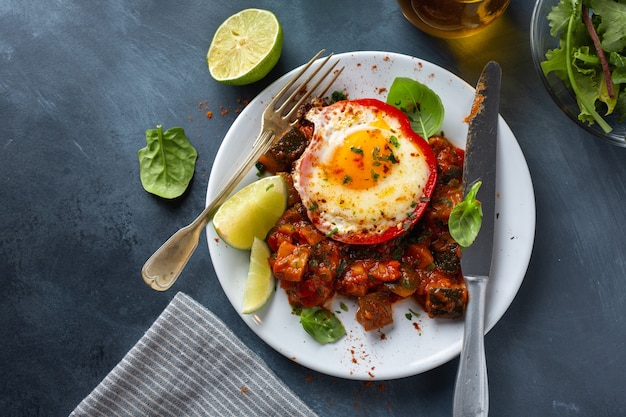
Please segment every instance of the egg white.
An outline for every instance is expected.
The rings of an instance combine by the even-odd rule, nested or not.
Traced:
[[[430,175],[429,165],[412,137],[407,137],[402,133],[400,121],[394,116],[371,107],[356,104],[352,101],[344,101],[331,106],[311,109],[305,117],[314,124],[314,133],[306,150],[296,163],[293,172],[294,185],[299,194],[311,221],[320,231],[337,240],[349,243],[357,243],[385,233],[390,228],[403,228],[419,203]],[[355,137],[375,140],[390,139],[392,143],[390,147],[394,162],[388,165],[389,171],[369,181],[367,187],[356,189],[350,186],[350,174],[367,174],[364,170],[374,170],[369,166],[349,166],[352,161],[332,162],[337,152],[350,153],[345,148]],[[334,176],[335,171],[346,173],[344,183]]]

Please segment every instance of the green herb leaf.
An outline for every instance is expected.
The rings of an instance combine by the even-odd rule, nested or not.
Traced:
[[[138,156],[140,168],[140,178],[144,189],[148,192],[167,199],[177,198],[185,192],[193,175],[197,156],[197,152],[186,136],[183,129],[179,127],[174,127],[164,132],[159,124],[155,129],[146,130],[146,138],[147,146],[138,151]]]
[[[302,309],[300,316],[300,321],[305,331],[313,337],[318,342],[323,344],[332,343],[338,340],[345,335],[346,331],[340,320],[330,311],[321,307],[315,306],[315,307]]]
[[[442,125],[445,113],[443,105],[440,98],[435,92],[425,85],[413,79],[404,77],[396,77],[389,90],[386,102],[396,107],[405,113],[409,117],[413,130],[419,134],[426,140],[438,132]]]
[[[330,100],[330,104],[332,104],[339,101],[345,100],[349,99],[348,98],[347,94],[342,91],[339,91],[337,90],[332,92]]]
[[[483,215],[481,203],[475,198],[482,183],[481,181],[476,181],[471,187],[463,201],[456,205],[452,210],[449,217],[448,224],[450,235],[454,238],[457,243],[463,247],[468,247],[473,243],[479,232],[482,224],[482,217]]]

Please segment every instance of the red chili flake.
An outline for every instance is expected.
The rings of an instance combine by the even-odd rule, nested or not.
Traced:
[[[421,330],[422,330],[418,323],[414,322],[412,323],[415,329],[421,334]]]

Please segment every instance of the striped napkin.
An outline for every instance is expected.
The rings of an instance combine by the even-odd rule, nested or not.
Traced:
[[[269,368],[263,360],[243,344],[218,317],[190,297],[179,292],[140,340],[121,361],[89,395],[72,412],[70,416],[267,416],[316,416]]]

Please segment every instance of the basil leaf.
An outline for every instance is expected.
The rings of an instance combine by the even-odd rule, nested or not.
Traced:
[[[463,247],[468,247],[473,243],[479,232],[482,224],[482,217],[483,215],[481,203],[475,198],[482,182],[478,181],[472,185],[463,201],[456,205],[452,210],[449,217],[448,224],[450,235],[454,238],[457,243]]]
[[[179,127],[175,127],[163,132],[161,125],[157,125],[156,129],[146,130],[146,138],[147,146],[138,151],[138,156],[140,168],[140,178],[144,189],[148,192],[167,199],[171,199],[179,197],[185,192],[193,175],[197,156],[197,152],[186,136],[183,129]]]
[[[313,337],[318,342],[323,344],[335,342],[345,335],[346,331],[343,325],[337,317],[330,311],[316,305],[315,307],[302,309],[300,316],[300,321],[305,331]]]
[[[386,102],[404,112],[409,118],[413,130],[419,134],[426,140],[438,132],[443,122],[445,113],[443,105],[440,98],[435,92],[425,85],[413,79],[404,77],[396,77],[389,90]]]

